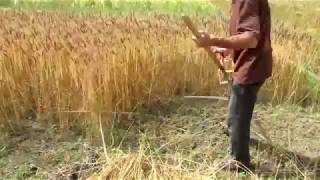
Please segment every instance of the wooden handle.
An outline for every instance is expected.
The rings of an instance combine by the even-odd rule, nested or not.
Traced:
[[[227,77],[228,77],[227,73],[226,73],[225,69],[220,63],[218,58],[215,53],[211,51],[210,47],[205,47],[204,49],[206,50],[209,55],[214,61],[214,62],[222,72],[226,78]],[[188,28],[189,28],[196,38],[199,38],[201,36],[199,32],[196,27],[188,16],[182,16],[183,21],[184,21]]]
[[[195,36],[198,38],[201,36],[199,32],[191,20],[188,16],[182,16],[183,21],[184,21],[187,26],[191,31],[194,35]]]

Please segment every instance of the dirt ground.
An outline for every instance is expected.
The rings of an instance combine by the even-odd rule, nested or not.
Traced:
[[[178,152],[185,158],[201,164],[207,162],[219,162],[228,155],[228,138],[225,132],[225,121],[227,117],[227,102],[196,100],[174,100],[158,101],[150,108],[142,108],[132,116],[134,124],[128,129],[118,127],[114,131],[114,145],[109,149],[120,149],[125,152],[129,149],[134,151],[138,149],[142,134],[147,137],[149,143],[158,154],[174,155]],[[4,179],[79,179],[87,177],[94,172],[99,171],[102,165],[98,158],[103,152],[101,147],[93,146],[86,142],[84,138],[72,131],[63,134],[56,126],[45,127],[32,120],[25,120],[24,130],[19,133],[10,133],[3,131],[0,140],[0,176]],[[281,173],[285,176],[298,178],[309,174],[314,177],[318,168],[320,140],[320,114],[310,109],[289,105],[276,106],[260,104],[255,108],[254,121],[259,123],[253,123],[252,137],[260,141],[252,144],[251,151],[253,161],[257,166],[261,176],[280,177]],[[262,132],[256,125],[261,124],[266,132]],[[266,140],[263,136],[268,136],[272,142]]]

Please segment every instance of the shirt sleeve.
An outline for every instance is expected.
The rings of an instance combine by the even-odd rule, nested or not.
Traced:
[[[260,32],[260,27],[259,8],[259,0],[240,0],[239,15],[239,19],[237,28],[237,32],[239,33],[248,32],[252,32],[259,40]]]

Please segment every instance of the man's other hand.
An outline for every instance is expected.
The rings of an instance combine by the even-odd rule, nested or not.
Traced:
[[[220,55],[225,58],[226,57],[230,55],[231,55],[232,51],[231,49],[223,48],[213,46],[209,48],[211,49],[211,51],[215,53]]]

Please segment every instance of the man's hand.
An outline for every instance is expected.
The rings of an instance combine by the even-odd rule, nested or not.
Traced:
[[[207,34],[209,33],[203,31],[199,31],[200,37],[198,38],[194,36],[193,35],[192,39],[196,44],[199,47],[206,47],[211,46],[211,41],[210,34]]]
[[[236,35],[227,38],[223,38],[215,37],[203,31],[199,31],[200,37],[196,38],[198,37],[193,36],[192,38],[198,47],[205,47],[214,46],[229,49],[238,50],[243,49],[254,48],[258,45],[258,41],[257,37],[254,33],[248,32],[246,32]]]

